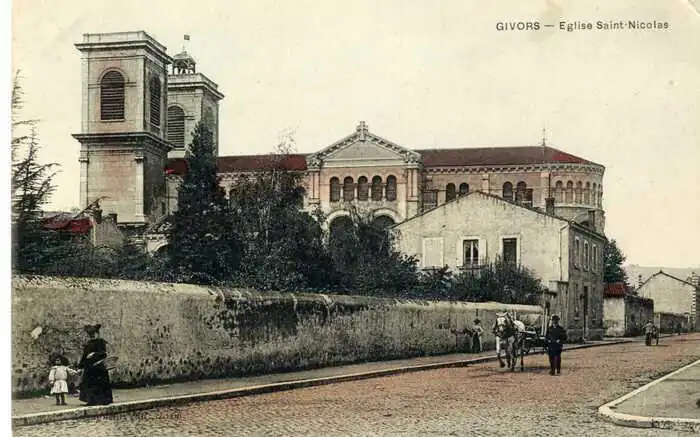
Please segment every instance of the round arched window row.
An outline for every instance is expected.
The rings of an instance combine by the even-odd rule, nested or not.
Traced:
[[[387,177],[386,188],[386,201],[395,201],[397,197],[397,180],[395,176],[391,175]]]

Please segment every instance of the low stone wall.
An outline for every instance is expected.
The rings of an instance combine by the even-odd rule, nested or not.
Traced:
[[[52,352],[63,352],[73,364],[79,360],[85,337],[83,326],[89,323],[101,323],[101,335],[108,343],[109,353],[120,358],[111,374],[115,387],[135,386],[161,382],[237,376],[293,370],[357,362],[459,352],[462,342],[451,331],[471,326],[477,316],[487,329],[494,321],[496,312],[508,310],[535,324],[541,311],[540,307],[491,303],[459,303],[412,301],[336,295],[268,293],[177,284],[82,279],[78,278],[14,277],[12,291],[12,389],[14,395],[28,395],[47,388],[48,358]],[[485,348],[493,348],[496,340],[488,331],[484,337]]]

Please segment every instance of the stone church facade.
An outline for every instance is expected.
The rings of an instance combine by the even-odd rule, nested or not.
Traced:
[[[105,214],[116,214],[118,226],[146,235],[147,250],[156,251],[165,244],[161,223],[177,208],[177,188],[185,169],[183,158],[193,127],[201,120],[211,127],[218,144],[219,134],[219,103],[224,97],[215,82],[196,70],[195,60],[184,50],[171,58],[164,46],[143,31],[84,35],[76,47],[82,54],[82,131],[74,136],[81,144],[80,206],[84,208],[97,200]],[[387,226],[401,222],[473,191],[480,191],[543,212],[549,205],[556,215],[604,233],[603,184],[604,166],[551,147],[545,144],[516,147],[475,147],[455,149],[411,149],[371,132],[368,125],[361,121],[349,134],[313,153],[287,155],[281,159],[285,167],[303,174],[306,193],[305,208],[322,210],[327,218],[325,225],[331,227],[346,220],[352,207]],[[223,187],[229,193],[237,175],[255,172],[269,163],[270,155],[219,156],[218,167]]]

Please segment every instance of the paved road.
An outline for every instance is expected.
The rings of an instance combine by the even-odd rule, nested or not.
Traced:
[[[549,376],[544,356],[526,357],[526,373],[507,373],[489,363],[469,367],[412,373],[389,377],[169,408],[91,419],[17,428],[14,435],[20,437],[55,435],[88,436],[278,436],[541,436],[674,436],[672,432],[624,428],[606,422],[596,416],[596,407],[700,357],[700,335],[666,338],[662,347],[647,347],[637,343],[564,352],[562,376]]]

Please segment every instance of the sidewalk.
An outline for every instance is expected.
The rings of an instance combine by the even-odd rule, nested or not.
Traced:
[[[599,412],[609,420],[619,425],[643,428],[658,428],[700,432],[700,405],[695,404],[700,400],[700,360],[654,381],[630,393],[599,408]]]
[[[314,370],[264,375],[254,377],[196,381],[129,389],[117,389],[113,391],[114,403],[107,406],[97,406],[87,407],[75,397],[67,397],[68,406],[56,406],[53,397],[46,397],[12,400],[12,426],[20,426],[120,413],[202,401],[230,398],[319,385],[385,376],[409,372],[461,366],[496,360],[495,351],[487,351],[479,354],[456,354],[377,362],[323,368]],[[617,344],[636,340],[634,339],[608,339],[601,341],[590,341],[582,345],[567,345],[566,350]]]

